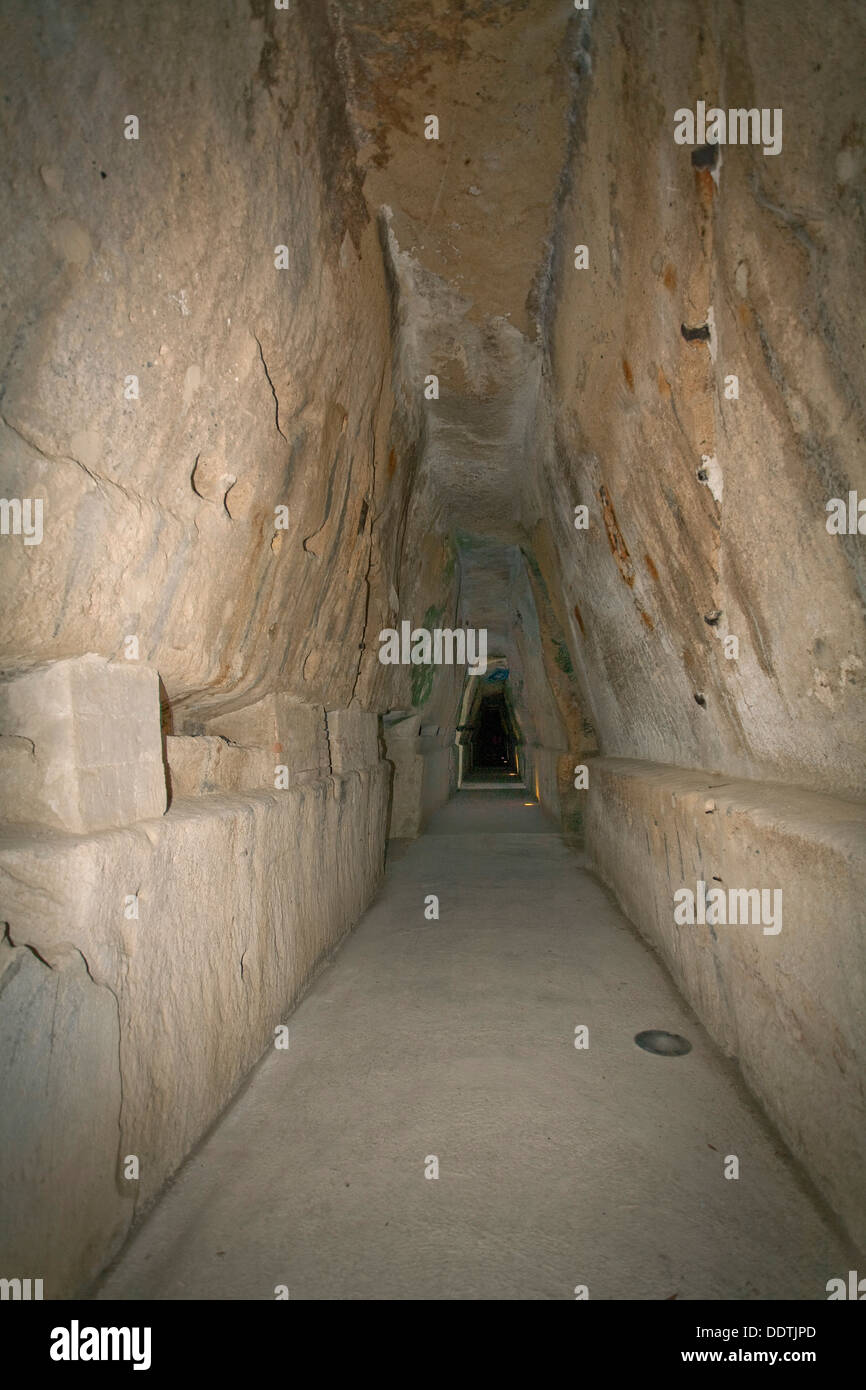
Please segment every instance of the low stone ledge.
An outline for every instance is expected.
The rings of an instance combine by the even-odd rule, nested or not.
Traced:
[[[389,730],[386,734],[387,757],[394,769],[389,839],[415,838],[433,813],[449,799],[457,784],[457,747],[449,733],[424,736],[417,729],[409,736]]]
[[[737,1060],[750,1087],[858,1242],[866,1245],[866,1113],[863,1096],[866,1048],[862,1001],[866,988],[866,811],[864,804],[795,788],[622,759],[593,759],[590,764],[586,833],[590,860],[642,934],[659,950],[678,985],[716,1041]],[[677,923],[674,894],[686,888],[699,897],[701,882],[710,890],[781,890],[781,925]]]
[[[0,836],[0,919],[9,923],[9,939],[0,952],[3,1036],[12,1040],[41,1035],[66,972],[74,979],[57,1009],[50,1048],[13,1046],[0,1073],[0,1209],[15,1213],[14,1220],[0,1222],[0,1267],[37,1268],[48,1298],[75,1296],[115,1253],[136,1211],[142,1212],[232,1096],[323,959],[361,916],[381,880],[390,770],[382,761],[374,767],[293,784],[287,789],[177,799],[165,815],[124,828],[77,835],[43,827],[7,826]],[[39,1136],[27,1135],[19,1125],[22,1095],[64,1096],[64,1104],[38,1107]],[[120,1163],[126,1154],[138,1157],[140,1178],[127,1182]],[[90,1125],[88,1162],[80,1161],[82,1126]],[[21,1261],[20,1232],[27,1232],[27,1261]]]

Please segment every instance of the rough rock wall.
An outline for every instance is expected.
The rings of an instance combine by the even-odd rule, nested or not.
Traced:
[[[863,691],[866,639],[862,619],[864,560],[860,538],[827,534],[825,502],[866,486],[863,440],[864,362],[857,306],[864,296],[863,213],[862,9],[854,4],[823,7],[773,0],[754,6],[674,0],[671,5],[593,5],[577,65],[571,156],[563,178],[550,278],[542,292],[555,439],[541,472],[540,490],[560,557],[575,656],[605,753],[784,781],[850,796],[865,790]],[[674,113],[701,100],[709,106],[783,109],[782,152],[766,156],[760,145],[723,145],[715,164],[694,165],[695,147],[674,143]],[[588,505],[589,530],[574,530],[573,508]],[[588,247],[588,268],[574,268],[577,245]],[[738,399],[725,398],[728,377],[738,377]],[[725,656],[727,636],[738,638],[738,658]]]
[[[2,399],[5,496],[44,498],[44,542],[4,550],[3,651],[15,662],[94,651],[122,657],[125,637],[137,636],[140,659],[157,667],[172,705],[186,714],[229,694],[243,701],[280,687],[312,702],[348,704],[356,687],[365,622],[379,629],[397,573],[396,531],[411,481],[411,458],[397,457],[392,428],[390,307],[377,228],[361,195],[325,11],[303,1],[288,12],[218,0],[206,13],[165,4],[68,10],[14,3],[3,8],[7,189],[2,217],[7,276]],[[138,119],[138,139],[124,138],[129,115]]]
[[[209,7],[9,4],[2,15],[5,172],[0,492],[43,503],[41,544],[4,531],[0,751],[4,796],[0,850],[3,1079],[2,1273],[39,1272],[49,1298],[75,1293],[95,1274],[262,1053],[321,960],[364,911],[380,877],[393,771],[382,759],[377,715],[410,699],[410,672],[379,663],[377,633],[394,617],[402,590],[444,607],[456,581],[442,572],[443,538],[409,507],[423,426],[400,381],[395,299],[380,230],[362,198],[326,8],[301,0],[289,10],[217,0]]]
[[[827,502],[866,492],[863,432],[866,387],[859,308],[864,298],[863,11],[856,5],[677,3],[663,5],[604,4],[576,22],[572,140],[560,187],[548,266],[538,283],[546,362],[538,405],[537,552],[549,592],[558,596],[586,707],[605,759],[590,761],[586,839],[593,862],[642,932],[658,947],[680,986],[852,1232],[864,1238],[861,1143],[866,1042],[861,1009],[866,947],[857,888],[865,871],[861,797],[866,787],[862,536],[829,533]],[[703,147],[675,142],[675,112],[706,106],[782,111],[782,150],[765,156],[762,143]],[[701,882],[719,891],[780,890],[785,906],[781,933],[765,936],[761,925],[675,921],[676,894]],[[584,505],[588,526],[575,528],[575,507]]]

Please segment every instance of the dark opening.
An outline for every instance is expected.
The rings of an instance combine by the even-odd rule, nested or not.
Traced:
[[[510,721],[507,712],[503,693],[484,695],[480,703],[472,737],[473,753],[473,764],[476,770],[487,769],[510,772],[516,770],[515,751]]]

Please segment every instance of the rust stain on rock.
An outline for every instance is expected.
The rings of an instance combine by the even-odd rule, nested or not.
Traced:
[[[677,277],[675,267],[669,263],[665,268],[663,278],[663,282],[667,290],[673,293],[677,286]]]
[[[652,579],[657,582],[659,577],[656,567],[650,556],[646,553],[644,560],[648,571]]]
[[[602,484],[598,492],[598,496],[602,504],[603,516],[610,546],[623,579],[631,588],[634,584],[635,572],[627,547],[618,525],[613,507],[606,487]]]
[[[701,201],[704,209],[709,210],[712,206],[716,191],[716,185],[710,169],[704,167],[696,169],[695,174]]]
[[[623,358],[622,361],[622,370],[627,385],[632,394],[634,391],[634,379],[632,369],[627,359]]]

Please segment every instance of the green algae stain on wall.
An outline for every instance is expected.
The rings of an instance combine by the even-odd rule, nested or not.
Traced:
[[[574,676],[574,669],[568,648],[565,642],[559,639],[553,639],[556,651],[555,658],[556,664],[567,676]]]
[[[431,694],[435,673],[433,664],[428,665],[413,665],[411,675],[411,698],[413,707],[417,708],[426,703]],[[424,615],[421,626],[429,631],[438,626],[444,609],[431,604]]]

